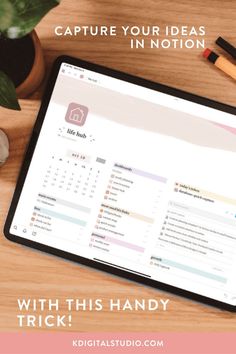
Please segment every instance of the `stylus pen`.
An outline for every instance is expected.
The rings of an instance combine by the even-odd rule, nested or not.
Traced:
[[[203,53],[203,57],[204,57],[210,61],[212,63],[218,68],[234,79],[236,80],[236,66],[229,61],[229,60],[222,56],[220,56],[211,50],[207,48]]]
[[[229,54],[234,58],[232,59],[236,59],[236,48],[227,41],[221,37],[218,37],[216,41],[216,44],[220,46],[223,49]]]

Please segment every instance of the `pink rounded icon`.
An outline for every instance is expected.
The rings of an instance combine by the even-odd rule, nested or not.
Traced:
[[[88,107],[75,103],[70,103],[66,114],[65,119],[68,123],[74,124],[79,126],[83,126],[85,124],[88,113]]]

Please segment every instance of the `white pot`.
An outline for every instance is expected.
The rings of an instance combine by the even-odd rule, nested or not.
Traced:
[[[7,159],[9,155],[9,142],[6,134],[1,130],[0,131],[0,165],[2,165]]]

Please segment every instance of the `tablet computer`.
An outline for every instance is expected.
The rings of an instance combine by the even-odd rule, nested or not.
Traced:
[[[235,311],[236,305],[236,167],[236,109],[214,101],[74,58],[60,56],[54,65],[25,157],[5,226],[5,235],[9,240],[44,251],[136,281],[226,309]]]

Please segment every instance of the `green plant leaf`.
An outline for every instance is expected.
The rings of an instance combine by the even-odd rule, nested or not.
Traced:
[[[10,0],[1,0],[0,5],[0,31],[5,31],[11,24],[13,19],[14,11],[12,4],[8,1]]]
[[[10,79],[4,72],[0,71],[0,106],[11,109],[16,110],[21,110],[20,106],[17,99],[15,87],[13,83]]]
[[[6,7],[6,3],[12,7],[13,11],[10,23],[6,28],[6,23],[4,26],[0,25],[0,31],[7,37],[12,39],[22,37],[30,33],[45,15],[53,8],[57,6],[60,2],[60,0],[0,0],[5,2],[5,7],[0,16],[1,17],[8,16],[8,12],[4,10],[8,7]],[[0,11],[1,12],[1,6]]]

